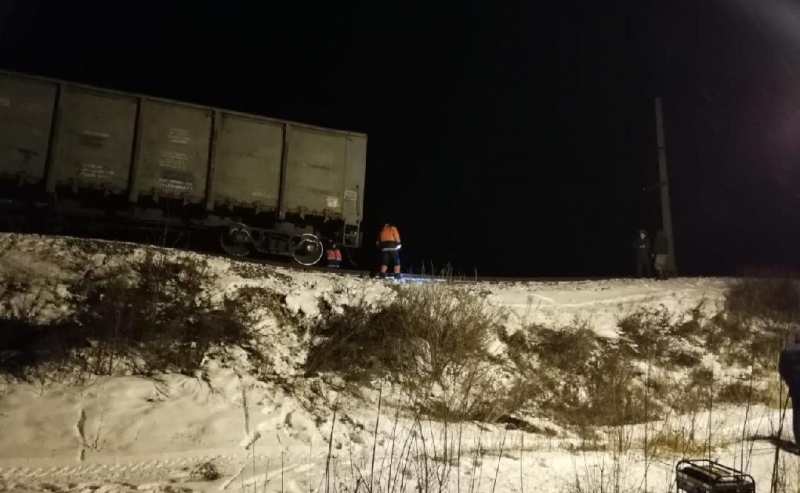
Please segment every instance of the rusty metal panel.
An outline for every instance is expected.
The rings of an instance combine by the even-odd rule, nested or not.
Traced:
[[[141,126],[139,130],[139,146],[135,166],[136,173],[134,189],[132,195],[177,198],[183,198],[192,203],[201,202],[205,195],[213,110],[187,106],[159,101],[143,100],[141,108]]]
[[[59,106],[58,128],[53,161],[52,180],[48,179],[50,189],[54,184],[101,189],[119,193],[127,189],[135,128],[137,98],[66,86],[62,91]]]
[[[10,177],[31,183],[38,182],[44,178],[47,159],[50,134],[57,89],[57,85],[53,83],[0,74],[0,176]]]
[[[359,224],[363,217],[363,207],[366,164],[367,136],[361,135],[351,135],[347,137],[347,154],[344,189],[343,194],[343,214],[345,223],[352,225]]]
[[[344,134],[309,128],[294,126],[291,132],[288,150],[286,183],[285,188],[287,211],[340,217],[342,213],[342,206],[347,153],[347,136]]]
[[[280,188],[281,158],[283,146],[283,125],[269,121],[223,113],[216,143],[216,169],[213,188],[215,205],[233,205],[257,207],[262,210],[273,210],[277,208]]]

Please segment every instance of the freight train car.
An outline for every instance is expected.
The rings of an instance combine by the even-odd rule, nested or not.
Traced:
[[[336,242],[347,250],[360,247],[367,136],[361,133],[322,128],[299,123],[15,73],[0,71],[0,200],[7,218],[40,213],[47,224],[60,229],[90,222],[103,228],[130,227],[178,234],[210,236],[227,253],[238,256],[257,254],[286,255],[307,266],[318,263],[328,242]]]

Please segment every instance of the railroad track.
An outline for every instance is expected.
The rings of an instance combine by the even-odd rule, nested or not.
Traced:
[[[578,282],[604,281],[622,279],[626,278],[619,276],[571,276],[549,277],[507,277],[487,276],[443,275],[437,276],[408,273],[404,273],[402,278],[410,280],[467,283],[506,283],[510,282],[521,283],[529,282],[533,283]],[[320,266],[305,266],[288,261],[274,260],[266,258],[252,257],[237,257],[223,253],[209,252],[201,252],[207,255],[234,261],[252,263],[290,269],[302,272],[313,272],[339,274],[365,278],[370,277],[377,277],[377,272],[365,270],[336,268]]]
[[[357,277],[362,278],[377,277],[377,272],[361,269],[331,268],[322,265],[306,266],[293,262],[289,259],[283,258],[277,259],[266,257],[239,257],[207,248],[192,247],[188,248],[172,247],[145,240],[136,241],[94,237],[90,236],[65,236],[38,232],[33,234],[57,238],[69,238],[84,241],[96,241],[123,242],[181,251],[189,251],[211,257],[238,262],[272,266],[302,272],[326,273]],[[526,277],[481,276],[455,275],[430,275],[406,273],[402,277],[407,280],[464,283],[543,283],[604,281],[630,279],[623,276],[566,276],[548,277],[544,276]]]
[[[548,277],[544,276],[526,277],[482,276],[452,275],[440,275],[436,276],[410,273],[403,273],[403,278],[407,280],[464,283],[548,283],[589,282],[623,280],[636,280],[631,276],[564,276]],[[333,268],[321,266],[305,266],[288,261],[272,260],[267,258],[249,257],[242,258],[215,252],[200,252],[208,255],[235,261],[274,266],[304,272],[314,272],[346,275],[363,278],[378,277],[378,273],[374,271],[351,269]],[[698,276],[681,276],[680,279],[701,278]]]
[[[442,275],[437,276],[409,273],[405,273],[401,275],[405,280],[465,283],[548,283],[606,281],[628,279],[622,276],[591,276],[527,277],[506,277],[490,276]],[[305,266],[295,263],[252,257],[243,258],[222,254],[209,254],[217,257],[235,261],[261,264],[284,268],[302,272],[313,272],[337,274],[365,278],[378,276],[377,272],[365,270],[334,268],[319,266]]]

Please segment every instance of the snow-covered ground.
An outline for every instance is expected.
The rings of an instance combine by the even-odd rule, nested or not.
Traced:
[[[600,491],[599,484],[619,480],[623,491],[660,491],[674,488],[674,468],[679,457],[644,458],[639,447],[631,447],[615,457],[613,453],[587,449],[574,435],[546,436],[479,423],[450,425],[401,417],[390,408],[360,405],[327,388],[305,387],[301,400],[284,382],[301,377],[305,350],[303,339],[266,314],[256,330],[273,341],[269,362],[280,379],[260,382],[230,347],[226,361],[211,357],[197,375],[170,374],[156,379],[129,375],[93,377],[82,386],[52,381],[25,383],[10,380],[0,384],[0,490],[92,492],[164,490],[307,492],[352,489],[371,473],[384,487],[408,488],[427,473],[431,489],[474,492],[577,491],[571,486],[579,482],[584,491]],[[556,328],[579,319],[605,337],[615,337],[618,318],[641,308],[665,306],[676,314],[706,301],[704,309],[712,312],[719,306],[727,283],[724,279],[676,279],[665,282],[630,280],[579,282],[460,284],[456,287],[482,294],[491,304],[511,310],[510,329],[533,323]],[[0,277],[27,280],[29,293],[38,286],[37,317],[43,322],[67,311],[63,281],[90,271],[128,262],[142,254],[145,248],[132,246],[86,249],[80,241],[0,234]],[[218,297],[247,285],[267,288],[282,295],[286,307],[304,321],[318,316],[321,300],[335,308],[360,300],[377,301],[393,295],[395,288],[383,281],[273,267],[243,268],[223,259],[207,258],[217,278],[214,290]],[[766,441],[741,441],[742,436],[775,434],[781,411],[759,406],[749,409],[719,406],[713,413],[670,417],[665,424],[683,429],[689,420],[697,433],[725,444],[715,452],[715,460],[750,471],[764,492],[772,476],[775,448]],[[785,478],[791,484],[800,485],[800,462],[792,455],[786,459]],[[644,424],[613,431],[637,444],[644,435]],[[202,477],[201,465],[211,463],[222,475],[211,481]],[[377,402],[375,389],[367,389],[372,403]],[[7,306],[22,306],[24,295]],[[664,421],[649,425],[649,431],[665,425]]]

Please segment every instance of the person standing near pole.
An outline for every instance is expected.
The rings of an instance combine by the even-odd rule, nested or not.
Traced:
[[[654,266],[657,272],[657,279],[664,280],[668,280],[669,258],[669,242],[667,237],[663,231],[658,231],[653,241],[653,252],[655,259]]]
[[[632,245],[636,253],[636,274],[637,278],[645,277],[650,278],[652,277],[651,266],[650,241],[647,235],[647,231],[643,229],[639,231],[639,237],[635,239]]]

